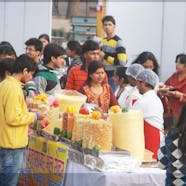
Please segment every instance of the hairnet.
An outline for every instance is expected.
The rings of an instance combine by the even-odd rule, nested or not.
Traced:
[[[132,64],[127,68],[126,73],[126,75],[131,76],[135,79],[136,79],[137,75],[145,68],[141,65],[139,64]]]
[[[142,81],[143,81],[148,84],[154,87],[159,83],[159,79],[155,72],[151,71],[153,70],[147,69],[142,70],[137,76],[136,79]]]

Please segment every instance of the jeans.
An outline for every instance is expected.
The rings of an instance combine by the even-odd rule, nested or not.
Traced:
[[[22,168],[23,162],[23,155],[24,149],[8,149],[0,148],[0,186],[16,186],[19,178],[20,169]]]
[[[108,77],[108,82],[114,93],[116,91],[117,87],[118,86],[115,86],[114,82],[113,77]]]

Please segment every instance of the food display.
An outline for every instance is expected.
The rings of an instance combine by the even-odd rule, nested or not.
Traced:
[[[74,125],[74,112],[76,111],[74,107],[73,106],[69,106],[68,108],[67,106],[67,111],[63,113],[62,117],[63,119],[63,127],[62,127],[63,129],[61,133],[61,136],[70,139],[72,138],[72,132]]]
[[[102,113],[98,106],[95,104],[90,105],[85,103],[86,97],[75,91],[61,91],[55,92],[55,96],[49,97],[44,94],[41,94],[33,98],[32,103],[32,108],[36,108],[41,110],[47,114],[42,121],[37,121],[37,128],[40,133],[36,133],[50,139],[66,144],[71,149],[73,149],[73,156],[69,156],[70,160],[75,161],[80,158],[80,162],[86,166],[101,171],[128,171],[137,170],[139,166],[145,159],[149,161],[150,153],[145,151],[144,138],[143,117],[141,112],[139,111],[124,109],[117,105],[113,106],[109,109],[109,113]],[[127,155],[122,153],[127,151]]]
[[[31,98],[27,98],[27,103],[29,108],[34,109],[38,109],[44,112],[48,110],[49,106],[48,108],[49,99],[48,97],[45,93],[41,93]]]
[[[74,126],[73,130],[72,141],[77,143],[82,141],[82,147],[100,151],[111,151],[112,143],[112,124],[109,122],[102,119],[101,118],[101,113],[98,111],[94,111],[90,114],[92,115],[84,115],[80,114],[76,115],[75,120]]]
[[[90,123],[85,125],[84,124],[83,133],[83,148],[87,148],[97,150],[95,149],[102,151],[110,152],[112,147],[112,124],[109,122],[102,119],[97,120],[95,119],[89,119]]]
[[[60,111],[65,112],[68,106],[72,106],[75,107],[76,111],[77,112],[78,112],[80,108],[86,101],[87,97],[84,95],[74,90],[60,90],[55,92],[54,97],[58,100],[60,107]]]
[[[59,128],[60,131],[62,128],[62,119],[60,115],[60,110],[58,101],[52,96],[48,97],[45,93],[41,93],[37,95],[30,99],[29,100],[29,108],[32,109],[37,109],[45,113],[46,115],[44,119],[42,120],[38,120],[33,129],[42,130],[46,132],[51,135],[53,134],[55,128]]]
[[[45,118],[44,119],[41,123],[42,128],[43,127],[42,131],[43,130],[48,133],[52,135],[54,133],[54,129],[56,128],[60,128],[58,129],[62,130],[62,118],[60,116],[59,106],[54,107],[52,106],[47,113]]]
[[[126,150],[130,152],[132,156],[138,158],[142,163],[144,156],[144,152],[145,148],[144,141],[144,132],[143,117],[141,112],[140,111],[132,110],[128,110],[130,111],[111,113],[110,112],[109,117],[112,123],[113,131],[113,146],[122,149]]]

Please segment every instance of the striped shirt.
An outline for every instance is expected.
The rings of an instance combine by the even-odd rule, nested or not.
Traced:
[[[67,82],[65,88],[67,90],[75,90],[80,91],[81,87],[85,84],[85,80],[86,81],[88,76],[88,72],[85,69],[84,65],[77,65],[79,66],[72,67],[69,72],[67,78]],[[104,82],[108,83],[108,79],[106,75],[105,78]]]
[[[103,50],[105,54],[104,58],[105,60],[104,62],[106,71],[113,71],[119,66],[125,66],[126,62],[127,62],[126,51],[125,46],[124,48],[123,42],[116,34],[114,37],[109,39],[105,38],[102,41],[102,50]]]

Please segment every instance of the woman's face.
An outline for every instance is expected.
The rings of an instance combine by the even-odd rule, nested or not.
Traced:
[[[153,70],[154,68],[154,64],[152,60],[147,60],[142,64],[144,68]]]
[[[178,73],[185,72],[186,74],[186,65],[181,63],[180,64],[180,60],[178,57],[178,60],[176,62],[176,70]]]
[[[114,72],[114,76],[113,77],[114,83],[115,85],[119,85],[120,83],[120,81],[119,76],[115,73],[117,72]]]
[[[40,38],[40,42],[41,41],[43,45],[42,51],[42,53],[45,47],[49,42],[44,38]]]
[[[98,83],[98,84],[102,83],[105,77],[105,70],[102,68],[100,68],[95,71],[97,72],[94,72],[94,73],[90,75],[90,77],[93,83]]]

